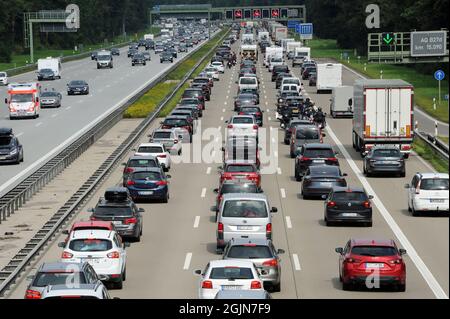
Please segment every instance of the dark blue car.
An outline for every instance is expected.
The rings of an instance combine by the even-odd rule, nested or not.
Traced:
[[[168,179],[172,177],[169,175],[165,175],[161,168],[138,168],[128,176],[128,179],[126,185],[132,197],[133,201],[142,201],[159,200],[165,203],[167,203],[169,199],[169,185]]]

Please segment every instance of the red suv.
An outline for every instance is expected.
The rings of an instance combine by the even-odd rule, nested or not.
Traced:
[[[239,163],[233,161],[233,163],[226,163],[220,176],[220,184],[222,184],[224,180],[246,179],[256,183],[257,187],[260,187],[261,183],[261,176],[259,170],[255,164],[247,163]]]
[[[336,248],[335,251],[340,254],[339,259],[339,276],[345,290],[351,290],[356,284],[363,284],[369,289],[372,287],[378,288],[382,286],[391,285],[395,286],[398,291],[405,291],[406,287],[406,266],[404,261],[402,255],[406,254],[406,250],[398,248],[393,240],[354,239],[350,239],[344,248]]]

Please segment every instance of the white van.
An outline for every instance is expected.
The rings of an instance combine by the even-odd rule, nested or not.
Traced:
[[[240,91],[244,89],[254,89],[258,90],[258,81],[256,77],[251,77],[243,76],[245,77],[240,77],[238,82],[239,88]]]

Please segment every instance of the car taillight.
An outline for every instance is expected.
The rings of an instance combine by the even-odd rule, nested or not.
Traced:
[[[271,234],[272,230],[272,224],[270,223],[266,225],[266,233],[267,235]]]
[[[394,260],[390,260],[389,263],[392,264],[401,264],[402,262],[402,260],[400,259],[396,259]]]
[[[253,124],[253,129],[258,129],[259,127],[259,126],[255,124],[254,126]]]
[[[212,281],[206,280],[202,282],[202,288],[205,289],[213,289],[213,285]]]
[[[364,203],[363,201],[363,206],[366,208],[371,208],[371,203],[369,201],[365,201]]]
[[[351,258],[347,258],[343,261],[346,263],[357,263],[361,261],[359,259]]]
[[[234,125],[230,124],[226,127],[229,128],[233,128],[233,126]]]
[[[250,289],[261,289],[262,287],[261,282],[259,281],[252,281],[251,284]]]
[[[264,261],[262,265],[268,267],[276,267],[278,266],[278,262],[277,259],[273,259],[269,260],[265,262]]]
[[[128,180],[127,183],[128,187],[129,186],[135,185],[135,182],[132,180]]]
[[[26,289],[25,299],[41,299],[41,293],[39,291],[35,291],[35,290],[28,289],[27,291]]]
[[[336,202],[332,201],[331,201],[327,203],[327,207],[330,207],[331,208],[336,206]]]
[[[306,157],[302,157],[301,156],[300,161],[308,161],[312,159],[310,158]]]
[[[108,252],[107,257],[112,259],[116,259],[120,258],[120,253],[118,251],[114,251],[114,252],[109,253]]]
[[[161,154],[163,155],[159,155],[156,157],[161,158],[165,158],[168,156],[165,154]]]
[[[218,232],[223,232],[224,231],[224,227],[223,223],[220,223],[219,221],[218,226]]]
[[[339,160],[336,158],[327,158],[328,161],[336,162]]]
[[[163,180],[156,182],[156,185],[161,186],[169,185],[168,184],[168,182],[164,180]]]
[[[257,116],[261,116],[261,113],[260,112],[256,112],[255,115]]]
[[[244,115],[244,112],[239,112],[239,115]]]
[[[68,252],[64,251],[61,256],[62,259],[69,259],[73,257],[73,254],[72,254]]]
[[[125,173],[131,173],[135,170],[133,168],[125,168]]]
[[[404,151],[409,150],[411,149],[411,146],[409,145],[402,145],[402,150],[406,150]]]
[[[137,222],[137,220],[134,216],[133,218],[129,218],[124,220],[124,224],[136,224]]]

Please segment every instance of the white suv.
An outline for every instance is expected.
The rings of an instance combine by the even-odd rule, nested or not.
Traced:
[[[125,247],[129,247],[129,243],[122,243],[121,237],[114,231],[104,230],[97,230],[92,229],[88,230],[80,230],[71,232],[67,243],[63,242],[58,245],[64,249],[60,259],[63,262],[75,263],[88,262],[94,269],[97,274],[106,281],[114,284],[115,288],[122,289],[123,282],[126,278],[126,254]]]
[[[134,155],[137,156],[142,156],[151,155],[158,158],[158,160],[165,171],[169,171],[171,167],[171,159],[169,151],[167,151],[163,144],[159,143],[142,143],[144,144],[140,144]]]
[[[256,120],[253,115],[234,115],[230,120],[225,122],[229,125],[227,125],[227,139],[233,136],[248,136],[258,138],[258,132],[259,126],[256,122]]]
[[[420,214],[418,213],[429,212],[438,212],[449,213],[449,175],[446,173],[418,173],[414,175],[411,184],[406,184],[405,187],[408,191],[408,209],[414,217]]]
[[[220,73],[224,73],[225,72],[225,68],[223,64],[221,64],[223,63],[219,61],[215,61],[211,63],[209,67],[214,68]]]
[[[5,85],[5,86],[8,85],[8,76],[6,72],[0,72],[0,84]]]

